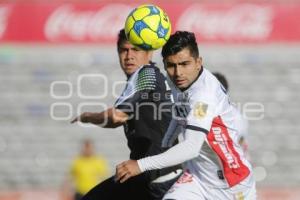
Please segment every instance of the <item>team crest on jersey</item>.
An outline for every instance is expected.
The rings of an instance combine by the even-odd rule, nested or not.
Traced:
[[[193,115],[194,113],[194,117],[200,119],[206,116],[208,107],[208,105],[202,102],[197,102],[195,105],[193,111],[194,109]]]

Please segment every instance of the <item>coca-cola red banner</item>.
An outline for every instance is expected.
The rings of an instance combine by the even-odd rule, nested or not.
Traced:
[[[100,3],[52,3],[46,4],[22,3],[14,3],[0,4],[0,42],[37,42],[60,43],[114,43],[118,32],[124,25],[124,22],[128,14],[138,4],[127,4],[123,2],[106,3],[103,1]],[[226,43],[259,43],[282,42],[300,42],[300,28],[299,24],[300,14],[300,4],[251,4],[247,3],[229,4],[223,4],[181,3],[173,4],[161,3],[157,4],[166,11],[171,19],[173,30],[184,30],[193,31],[196,35],[199,42]]]

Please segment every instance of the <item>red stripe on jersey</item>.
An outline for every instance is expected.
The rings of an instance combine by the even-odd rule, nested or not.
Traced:
[[[249,168],[242,163],[239,153],[234,149],[233,142],[229,134],[226,126],[223,122],[220,116],[214,118],[211,129],[207,136],[208,141],[213,150],[217,154],[220,159],[222,163],[225,177],[230,187],[231,187],[239,183],[243,180],[248,176],[250,172]]]

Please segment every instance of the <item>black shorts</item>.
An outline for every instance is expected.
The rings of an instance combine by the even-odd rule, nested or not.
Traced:
[[[177,177],[168,181],[160,183],[151,183],[151,184],[147,181],[145,179],[142,175],[138,175],[140,176],[133,177],[129,179],[124,183],[114,182],[114,176],[102,182],[96,186],[85,195],[81,200],[120,200],[124,199],[133,200],[160,200],[169,189],[173,185],[177,179]]]

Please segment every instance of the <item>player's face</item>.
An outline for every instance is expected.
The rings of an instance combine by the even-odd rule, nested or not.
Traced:
[[[148,51],[145,51],[139,48],[134,46],[127,41],[126,41],[122,43],[119,49],[119,59],[121,67],[126,75],[130,75],[134,73],[137,69],[143,65],[148,64],[149,64],[150,61],[152,57],[152,52]]]
[[[165,58],[164,63],[165,69],[173,82],[179,89],[185,89],[191,85],[197,78],[200,70],[202,66],[202,59],[198,57],[199,58],[194,58],[191,54],[189,49],[188,48],[184,48],[184,49],[177,53],[178,54],[171,55]]]

